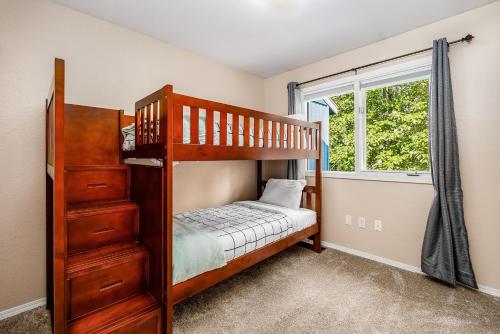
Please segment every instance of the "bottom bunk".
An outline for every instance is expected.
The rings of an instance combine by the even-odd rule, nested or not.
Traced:
[[[176,214],[173,221],[173,302],[177,303],[282,250],[308,237],[318,233],[316,211],[304,208],[294,209],[256,201],[243,201],[215,208],[202,209],[184,213]]]
[[[244,255],[236,259],[230,261],[224,266],[220,268],[206,272],[183,282],[177,284],[172,287],[172,296],[173,304],[179,303],[186,299],[191,297],[220,282],[225,280],[242,271],[274,255],[279,253],[300,242],[319,233],[319,229],[317,224],[291,234],[285,238],[279,240]]]
[[[151,293],[168,307],[178,303],[274,255],[308,238],[313,238],[315,251],[319,252],[320,230],[319,197],[320,188],[316,186],[305,186],[305,180],[294,191],[293,206],[281,205],[261,197],[259,201],[245,201],[235,202],[221,207],[200,209],[188,212],[173,214],[168,210],[167,201],[172,200],[167,195],[167,168],[138,165],[131,165],[131,196],[140,206],[141,241],[148,249],[150,256],[149,276]],[[273,196],[278,202],[289,196]],[[268,181],[264,193],[265,198],[267,188],[271,188]],[[284,179],[283,182],[299,182]],[[288,194],[291,189],[284,189]],[[258,183],[260,189],[263,182]]]

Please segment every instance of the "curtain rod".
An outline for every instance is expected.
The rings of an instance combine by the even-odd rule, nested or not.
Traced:
[[[383,60],[356,67],[346,70],[335,73],[321,77],[302,82],[299,83],[298,86],[304,85],[310,83],[323,80],[332,77],[344,74],[351,72],[357,72],[358,70],[370,67],[384,63],[411,56],[430,51],[434,48],[431,47],[429,48],[423,49],[405,54]],[[472,34],[468,34],[462,38],[448,43],[449,46],[459,43],[467,42],[470,43],[475,36],[471,35]]]

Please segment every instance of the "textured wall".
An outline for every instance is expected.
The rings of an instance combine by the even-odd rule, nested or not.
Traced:
[[[500,252],[500,225],[497,218],[500,213],[500,167],[499,143],[500,99],[500,1],[453,17],[347,53],[320,61],[268,79],[265,83],[265,110],[285,114],[287,109],[286,83],[290,81],[302,81],[430,46],[433,39],[444,37],[454,40],[470,32],[477,37],[470,45],[452,46],[450,57],[459,140],[462,177],[465,200],[465,216],[470,239],[471,253],[479,284],[500,289],[500,267],[498,259]],[[433,189],[430,185],[380,182],[324,178],[324,195],[323,240],[419,267],[421,246],[429,207],[433,196]],[[344,225],[345,214],[351,214],[354,220],[358,215],[367,217],[367,226],[373,227],[373,219],[382,219],[384,232],[376,232],[371,229],[361,230],[357,227]],[[279,169],[275,163],[267,168],[270,173],[279,174]]]
[[[48,92],[53,70],[53,60],[55,56],[66,59],[66,100],[71,103],[113,108],[124,108],[130,115],[135,101],[171,82],[176,92],[257,109],[263,108],[263,79],[178,49],[145,36],[79,13],[44,0],[20,1],[0,0],[0,125],[0,152],[2,159],[0,166],[0,277],[0,311],[45,296],[45,212],[44,101]],[[251,162],[205,163],[184,163],[175,167],[175,206],[178,210],[222,204],[237,199],[247,199],[255,196],[255,164]]]

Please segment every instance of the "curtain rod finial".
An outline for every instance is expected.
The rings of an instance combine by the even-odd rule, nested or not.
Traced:
[[[462,40],[467,42],[471,42],[473,40],[474,36],[470,34],[467,34]]]

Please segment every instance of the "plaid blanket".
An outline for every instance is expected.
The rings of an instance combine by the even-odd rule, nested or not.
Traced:
[[[176,214],[174,218],[185,223],[193,224],[197,229],[208,232],[221,240],[224,247],[226,262],[271,243],[285,237],[294,232],[294,228],[292,224],[291,218],[280,212],[253,206],[240,202],[216,208],[199,209],[194,211]]]
[[[135,123],[121,129],[122,134],[124,138],[124,143],[123,141],[122,149],[125,151],[133,151],[135,148]]]

